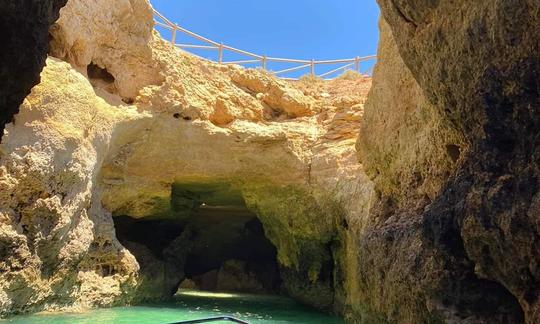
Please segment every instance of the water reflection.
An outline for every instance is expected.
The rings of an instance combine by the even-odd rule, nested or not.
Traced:
[[[111,323],[118,324],[156,324],[169,323],[184,320],[223,315],[230,315],[247,321],[253,324],[287,324],[292,323],[299,324],[303,323],[316,324],[343,324],[342,320],[301,305],[286,297],[205,292],[188,290],[175,295],[175,300],[167,303],[148,304],[143,306],[121,307],[106,309],[100,309],[77,313],[47,314],[40,314],[29,316],[20,316],[5,320],[0,320],[0,324],[6,323],[15,324],[25,324],[29,323],[36,324],[107,324]]]

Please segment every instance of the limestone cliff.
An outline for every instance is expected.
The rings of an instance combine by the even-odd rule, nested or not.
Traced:
[[[319,308],[337,311],[352,322],[453,323],[540,323],[539,225],[539,139],[540,7],[536,1],[475,1],[379,0],[383,16],[377,66],[368,100],[371,79],[360,76],[349,80],[285,82],[263,71],[214,64],[177,50],[152,31],[152,9],[146,0],[114,1],[70,0],[51,30],[51,51],[40,83],[24,101],[16,123],[8,125],[0,152],[0,315],[43,310],[76,309],[169,298],[185,278],[183,285],[257,291],[279,291]],[[43,27],[52,21],[59,4],[42,11],[48,18],[40,21],[38,51],[43,52]],[[8,107],[21,100],[33,82],[20,82]],[[30,80],[42,64],[32,65]]]
[[[539,190],[539,143],[538,139],[540,96],[538,82],[540,74],[539,37],[540,7],[537,1],[431,1],[379,0],[384,21],[380,58],[358,145],[366,169],[374,181],[380,197],[359,247],[362,256],[359,260],[363,305],[385,320],[407,322],[537,323],[539,319],[539,269],[537,265],[540,255],[538,248]],[[371,135],[383,130],[387,136],[404,140],[382,141]],[[408,162],[412,156],[422,163],[412,167]]]
[[[359,75],[352,80],[285,82],[263,71],[213,64],[180,51],[152,32],[152,9],[146,0],[111,2],[72,0],[61,10],[61,17],[51,29],[51,54],[40,83],[23,103],[17,124],[8,126],[0,160],[0,252],[0,314],[41,310],[116,305],[139,300],[169,298],[186,275],[195,276],[216,266],[198,258],[197,253],[209,253],[204,258],[226,263],[220,249],[231,246],[226,258],[245,257],[246,266],[254,275],[273,276],[258,268],[234,246],[241,239],[273,256],[279,268],[281,288],[293,297],[324,309],[344,309],[350,301],[340,288],[352,285],[355,258],[346,251],[354,250],[354,241],[345,237],[355,237],[365,223],[373,189],[356,158],[355,142],[371,80]],[[200,250],[209,244],[216,250]],[[228,233],[245,233],[232,237]]]

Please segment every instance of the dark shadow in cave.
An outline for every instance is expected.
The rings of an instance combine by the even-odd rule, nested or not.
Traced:
[[[87,72],[88,78],[92,81],[97,82],[95,81],[100,81],[106,84],[110,84],[114,83],[115,79],[105,68],[102,68],[97,65],[93,63],[90,63],[87,67]]]
[[[184,271],[186,277],[194,282],[196,287],[206,290],[218,290],[252,292],[271,292],[276,289],[279,279],[276,248],[265,236],[263,226],[256,216],[245,209],[205,206],[200,208],[195,218],[190,223],[190,229],[194,240],[186,259]]]
[[[277,251],[274,245],[266,238],[263,227],[257,216],[248,210],[240,193],[226,184],[189,184],[185,185],[174,185],[171,191],[171,214],[157,218],[135,219],[128,216],[113,217],[118,239],[136,258],[141,268],[141,274],[148,284],[143,289],[152,290],[151,296],[162,294],[170,297],[175,294],[179,287],[212,291],[246,292],[251,293],[278,293],[281,282],[277,260]]]
[[[102,67],[92,62],[88,65],[86,70],[88,78],[91,84],[94,89],[101,89],[107,93],[114,95],[118,95],[118,89],[117,89],[114,76],[104,67]],[[96,94],[104,99],[111,104],[115,104],[108,97],[103,95],[96,91]],[[125,103],[130,104],[134,103],[132,98],[120,98]]]

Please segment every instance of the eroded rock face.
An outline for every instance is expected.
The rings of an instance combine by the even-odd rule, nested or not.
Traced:
[[[174,233],[158,245],[126,235],[120,244],[115,234],[113,216],[140,220],[187,222],[189,217],[212,209],[222,218],[239,216],[236,211],[253,214],[262,225],[265,239],[271,242],[285,291],[304,302],[326,309],[343,309],[350,301],[338,291],[353,285],[355,256],[346,252],[353,249],[353,239],[365,224],[374,187],[355,157],[355,138],[361,124],[364,102],[371,80],[360,76],[353,80],[294,84],[276,79],[262,71],[246,70],[237,66],[222,66],[195,58],[175,48],[151,32],[151,8],[146,0],[120,1],[114,2],[73,0],[62,10],[61,17],[52,29],[52,56],[42,76],[44,80],[25,101],[19,123],[9,126],[0,161],[0,231],[2,258],[0,265],[0,310],[1,314],[71,307],[107,306],[147,299],[170,297],[186,274],[184,264],[198,264],[185,255],[189,245],[204,241],[205,237],[192,238],[186,231]],[[145,234],[157,241],[167,234],[150,226]],[[116,221],[118,236],[127,227]],[[233,282],[231,278],[222,278],[223,284]],[[242,259],[234,254],[228,259]]]
[[[99,194],[96,189],[98,170],[111,137],[112,127],[121,120],[127,120],[138,117],[132,110],[111,106],[95,95],[94,90],[86,78],[71,68],[67,63],[49,59],[41,76],[42,80],[23,104],[16,125],[8,125],[2,148],[5,153],[0,158],[0,250],[2,254],[0,265],[0,314],[54,309],[68,306],[85,307],[92,305],[109,305],[128,300],[127,294],[136,285],[135,278],[138,266],[132,255],[116,240],[112,220],[99,204]]]
[[[375,293],[362,295],[370,309],[388,319],[415,322],[436,321],[521,322],[535,323],[539,321],[539,288],[540,270],[537,265],[540,255],[538,248],[539,190],[539,143],[538,138],[540,97],[539,88],[540,65],[538,28],[540,21],[540,4],[535,1],[402,1],[380,0],[382,12],[392,31],[385,31],[387,41],[392,38],[403,62],[398,70],[414,86],[409,89],[396,87],[400,96],[407,98],[412,93],[422,91],[415,100],[388,108],[390,123],[403,121],[403,112],[425,104],[427,115],[439,122],[427,131],[442,127],[447,130],[430,135],[432,139],[416,151],[417,156],[436,172],[415,184],[409,181],[408,168],[397,167],[408,184],[407,189],[389,190],[385,183],[391,183],[396,178],[393,164],[408,155],[394,155],[395,147],[369,138],[372,126],[367,119],[359,140],[360,151],[381,195],[373,220],[361,242],[360,270],[373,265],[373,270],[361,270],[365,291]],[[391,88],[381,80],[392,80],[392,76],[384,71],[385,65],[400,59],[397,55],[383,51],[366,115],[374,115],[389,97],[380,95]],[[412,124],[421,129],[425,126],[425,116],[412,116]],[[444,145],[448,150],[448,157],[458,156],[456,163],[444,162]],[[382,286],[386,302],[374,292]],[[412,136],[422,142],[426,138],[420,131]],[[388,253],[395,257],[388,261]]]
[[[153,13],[151,8],[145,1],[116,1],[112,8],[109,2],[101,1],[93,2],[72,0],[68,2],[66,6],[62,9],[60,18],[50,29],[52,39],[51,44],[51,55],[71,63],[73,65],[89,72],[88,67],[94,65],[104,70],[111,75],[109,91],[117,94],[128,101],[132,100],[143,86],[162,83],[162,79],[157,66],[153,65],[151,48],[147,45],[152,40],[153,26]],[[113,30],[116,34],[112,35]]]
[[[244,212],[256,216],[275,252],[283,287],[289,295],[317,307],[337,310],[356,322],[538,322],[538,223],[539,216],[538,171],[539,42],[538,27],[539,4],[531,1],[485,1],[481,3],[380,0],[383,14],[380,62],[364,117],[364,100],[371,81],[363,79],[290,84],[260,71],[221,66],[194,58],[172,47],[152,32],[151,11],[148,1],[71,1],[51,31],[53,58],[49,58],[41,83],[25,101],[16,125],[9,125],[0,161],[0,313],[105,306],[170,296],[185,277],[187,264],[212,275],[217,287],[220,266],[209,265],[186,252],[200,251],[209,236],[192,237],[185,227],[191,217],[210,210],[222,217],[237,217]],[[149,226],[139,237],[117,220],[124,217],[141,222],[179,222],[177,232]],[[228,287],[239,280],[223,270],[221,283]],[[357,146],[363,165],[357,162],[354,138],[362,126]],[[242,258],[218,255],[215,260]],[[254,279],[247,263],[245,276]]]
[[[3,1],[0,5],[0,14],[2,18],[0,22],[1,33],[0,40],[4,47],[0,54],[0,100],[0,142],[2,138],[5,124],[13,121],[13,117],[17,112],[23,100],[30,92],[31,88],[39,82],[39,75],[44,65],[48,49],[48,28],[58,17],[60,8],[65,4],[67,0],[32,0],[30,1]]]
[[[375,76],[367,104],[369,108],[365,112],[362,127],[362,136],[358,137],[357,148],[360,160],[364,163],[367,172],[373,179],[380,194],[386,197],[392,197],[392,205],[403,206],[409,203],[412,196],[429,201],[435,199],[439,193],[443,184],[469,149],[463,135],[439,113],[424,95],[421,89],[401,58],[387,23],[383,19],[380,23],[381,37],[378,54],[385,62],[377,65],[374,72]]]

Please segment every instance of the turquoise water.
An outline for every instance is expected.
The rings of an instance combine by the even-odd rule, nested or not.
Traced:
[[[1,324],[7,323],[14,324],[30,323],[43,324],[100,324],[105,323],[132,324],[136,323],[147,324],[154,324],[169,323],[177,321],[222,315],[230,315],[254,324],[264,323],[269,324],[303,323],[318,324],[343,324],[342,320],[301,305],[290,299],[284,297],[231,294],[217,294],[188,291],[176,296],[174,301],[168,303],[92,310],[84,313],[40,314],[28,316],[19,316],[5,320],[0,320]],[[212,322],[216,323],[232,323],[230,322]]]

